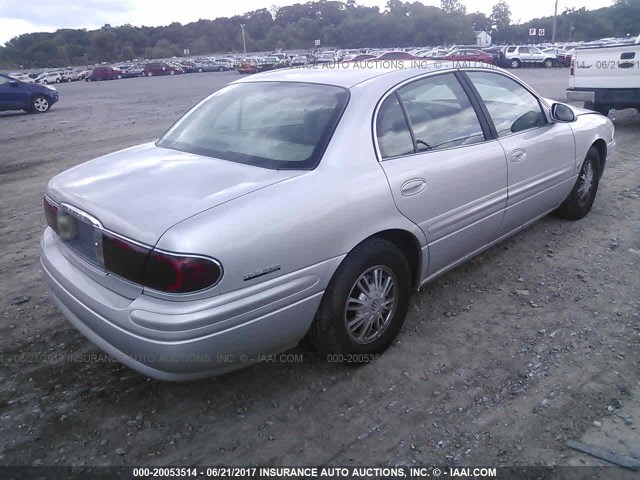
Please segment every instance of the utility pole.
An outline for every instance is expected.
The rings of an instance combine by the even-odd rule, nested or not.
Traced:
[[[558,0],[555,0],[555,4],[553,21],[552,36],[552,43],[554,43],[555,45],[556,31],[556,21],[558,4]]]
[[[247,51],[246,48],[245,31],[244,29],[245,25],[245,24],[240,24],[242,32],[243,44],[244,53],[246,56]]]

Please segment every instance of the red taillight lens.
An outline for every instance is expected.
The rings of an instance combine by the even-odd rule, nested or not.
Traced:
[[[102,238],[102,250],[105,269],[125,279],[152,289],[169,293],[188,293],[198,291],[212,286],[218,282],[222,275],[222,268],[218,263],[208,258],[173,254],[154,250],[103,231]]]
[[[126,279],[136,283],[142,284],[144,279],[144,268],[151,249],[128,241],[115,236],[107,232],[103,232],[102,237],[102,251],[105,268],[109,271]]]
[[[57,218],[58,206],[53,203],[47,196],[44,196],[43,203],[45,215],[48,226],[57,232],[58,228],[57,222]]]
[[[143,284],[148,287],[165,292],[174,293],[185,293],[198,291],[215,285],[220,279],[222,275],[222,269],[219,264],[208,258],[188,256],[181,256],[158,251],[152,251],[147,261]]]

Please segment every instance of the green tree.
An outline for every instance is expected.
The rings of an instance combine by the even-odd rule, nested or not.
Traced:
[[[498,30],[504,29],[511,24],[511,12],[508,3],[504,0],[502,0],[496,4],[492,7],[492,11],[490,16],[490,20],[497,26]]]

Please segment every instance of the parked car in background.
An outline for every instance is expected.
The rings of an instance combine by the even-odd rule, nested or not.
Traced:
[[[149,76],[147,77],[181,74],[185,72],[180,67],[174,64],[167,62],[162,61],[158,62],[153,62],[147,63],[144,67],[144,75]]]
[[[606,117],[543,98],[515,76],[500,69],[457,68],[450,61],[423,69],[363,68],[284,70],[243,78],[207,97],[172,126],[159,140],[106,155],[59,174],[47,184],[43,200],[47,225],[41,240],[41,263],[52,297],[62,314],[82,333],[109,355],[146,375],[165,380],[187,380],[242,368],[270,354],[291,348],[306,337],[322,354],[360,363],[363,355],[378,355],[388,348],[401,330],[408,309],[411,292],[551,213],[573,221],[585,217],[592,207],[606,163],[613,152],[614,125]]]
[[[190,60],[184,60],[177,63],[177,65],[182,69],[184,73],[193,73],[198,72],[198,68],[195,62]]]
[[[415,56],[408,52],[402,51],[390,51],[382,54],[376,57],[375,60],[379,61],[402,60],[414,60],[420,58]]]
[[[67,82],[78,81],[80,80],[80,72],[78,71],[72,70],[68,70],[61,73],[61,78],[63,82]]]
[[[459,49],[448,53],[448,54],[437,59],[459,62],[484,63],[489,64],[493,64],[494,58],[492,54],[475,49]]]
[[[267,56],[269,57],[264,57],[259,59],[257,67],[259,73],[260,72],[274,70],[280,66],[280,60],[276,57]]]
[[[503,46],[493,46],[491,47],[482,48],[481,50],[486,53],[492,55],[493,59],[493,64],[499,66],[505,66],[503,50]]]
[[[205,72],[209,72],[218,71],[218,67],[213,59],[195,59],[196,72],[200,73]]]
[[[543,66],[549,68],[553,67],[555,62],[555,56],[550,54],[546,54],[536,47],[534,46],[523,46],[512,45],[504,47],[503,52],[507,66],[515,69],[525,66]]]
[[[144,67],[140,65],[134,65],[122,72],[122,78],[130,78],[139,77],[143,76],[144,72]]]
[[[308,56],[304,55],[295,55],[290,61],[290,65],[293,67],[298,67],[307,65],[309,62]]]
[[[350,60],[349,61],[351,62],[355,62],[368,61],[376,58],[376,56],[372,54],[363,54],[356,56]]]
[[[318,64],[332,64],[336,62],[336,57],[334,52],[324,52],[316,59],[315,63]]]
[[[248,58],[243,60],[237,70],[241,74],[253,74],[258,72],[258,60],[254,58]]]
[[[80,80],[86,80],[87,77],[91,74],[92,70],[90,69],[86,69],[79,72],[79,76]]]
[[[85,77],[85,81],[89,82],[94,81],[98,81],[120,79],[123,77],[123,72],[116,68],[109,66],[98,66],[93,69],[90,75]]]
[[[7,75],[0,74],[0,110],[23,110],[34,113],[43,113],[48,111],[59,99],[58,92],[55,87],[44,85],[39,85],[32,82],[28,83],[22,81],[11,77]]]
[[[441,48],[437,48],[425,52],[420,55],[419,56],[423,58],[436,58],[447,55],[448,54],[450,50]]]
[[[8,76],[24,83],[28,83],[30,84],[35,83],[35,79],[31,77],[26,73],[15,72],[13,73],[9,73]]]
[[[575,52],[575,48],[571,48],[573,49],[566,50],[562,50],[557,56],[558,62],[564,66],[570,66],[572,57]]]
[[[233,70],[234,68],[234,60],[229,58],[218,58],[214,60],[215,70],[222,72],[222,71],[226,71]]]
[[[46,84],[62,83],[62,77],[60,72],[45,72],[39,76],[35,79],[35,83],[48,85]]]

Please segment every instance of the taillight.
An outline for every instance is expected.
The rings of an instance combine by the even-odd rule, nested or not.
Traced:
[[[222,276],[222,267],[216,262],[205,257],[183,256],[153,250],[148,257],[143,284],[150,288],[171,293],[187,293],[205,289],[218,283]]]
[[[136,283],[142,284],[144,279],[144,272],[145,264],[151,249],[115,236],[106,232],[102,232],[102,252],[104,263],[104,267],[109,271],[126,279]]]
[[[57,218],[58,206],[51,201],[47,196],[44,196],[43,203],[45,215],[48,226],[57,232],[58,230]]]
[[[188,293],[206,289],[218,283],[222,276],[222,267],[214,260],[204,257],[181,255],[155,250],[103,231],[102,238],[102,249],[105,269],[125,279],[152,289],[169,293]]]

